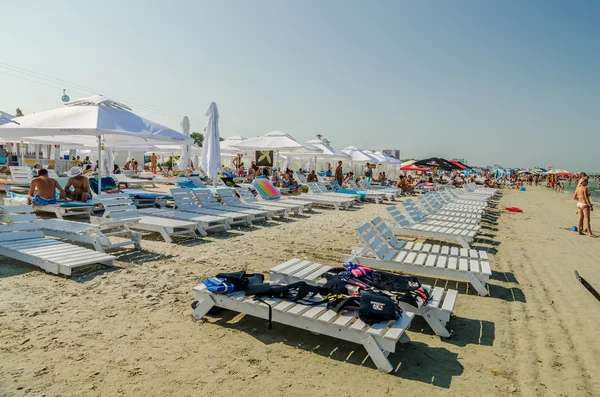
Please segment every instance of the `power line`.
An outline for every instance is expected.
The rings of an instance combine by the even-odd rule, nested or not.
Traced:
[[[182,117],[180,112],[176,110],[157,106],[133,99],[124,97],[108,92],[91,87],[72,82],[28,69],[0,61],[0,73],[38,84],[57,89],[64,89],[68,88],[69,91],[82,95],[96,95],[102,91],[107,95],[122,99],[132,104],[137,108],[152,114],[158,114],[168,117]],[[262,133],[262,131],[247,127],[238,126],[225,123],[220,124],[240,130]],[[202,123],[206,121],[196,116],[187,116],[192,120]],[[61,83],[61,86],[56,85]]]

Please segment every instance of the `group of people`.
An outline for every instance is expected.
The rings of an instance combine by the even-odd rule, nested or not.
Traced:
[[[38,169],[36,177],[32,179],[27,199],[27,204],[40,206],[47,205],[56,204],[58,200],[67,200],[83,202],[87,202],[92,196],[92,191],[87,177],[83,175],[83,170],[79,167],[72,167],[67,174],[69,178],[64,188],[60,185],[58,181],[48,176],[48,170],[43,168]]]

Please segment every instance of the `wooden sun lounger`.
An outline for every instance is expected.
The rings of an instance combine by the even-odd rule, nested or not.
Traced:
[[[432,277],[465,281],[471,284],[480,295],[484,296],[488,294],[486,285],[491,275],[491,269],[487,252],[469,249],[428,244],[406,242],[397,239],[390,228],[378,217],[373,220],[364,224],[357,228],[357,232],[363,244],[354,248],[350,255],[342,255],[342,260],[346,262],[350,261],[370,266],[402,271],[412,274],[420,274]]]
[[[128,195],[124,193],[119,193],[115,194],[102,194],[97,196],[105,210],[103,218],[107,218],[132,222],[130,229],[154,232],[159,233],[167,243],[173,242],[171,236],[183,236],[196,237],[197,222],[184,221],[153,216],[143,215],[139,212]],[[102,225],[103,219],[94,219],[97,223]]]
[[[355,194],[337,193],[333,191],[328,191],[326,187],[320,183],[314,182],[309,182],[305,184],[308,186],[310,192],[314,193],[313,194],[325,197],[330,197],[341,202],[347,202],[352,203],[361,201],[361,197],[359,194]]]
[[[126,221],[119,221],[105,222],[102,224],[91,224],[79,222],[57,219],[44,219],[38,221],[45,234],[51,236],[67,240],[79,242],[92,245],[99,252],[131,245],[138,249],[142,249],[141,242],[142,234],[132,231],[129,227],[133,223]],[[111,242],[110,237],[119,237],[126,240],[118,242]]]
[[[360,189],[353,190],[358,193],[353,193],[353,191],[345,191],[336,181],[333,181],[328,184],[334,192],[351,196],[358,196],[360,200],[364,200],[367,201],[371,200],[378,204],[382,202],[386,198],[386,194],[382,192],[363,191]],[[326,190],[326,186],[319,184],[319,188],[323,191]]]
[[[269,206],[265,206],[256,204],[251,204],[243,203],[238,197],[233,189],[228,189],[218,188],[217,191],[222,203],[224,203],[227,207],[231,207],[233,209],[238,209],[236,208],[255,210],[263,212],[266,211],[271,219],[273,216],[284,217],[289,216],[289,210],[285,208],[277,208]]]
[[[155,183],[153,179],[131,178],[124,174],[111,174],[111,177],[119,184],[126,184],[127,187],[138,186],[140,187],[149,186],[149,185],[155,187]]]
[[[280,200],[263,200],[259,201],[252,193],[249,188],[240,187],[235,189],[241,199],[245,202],[249,204],[255,204],[266,207],[271,208],[279,209],[283,209],[287,210],[287,213],[293,212],[297,215],[302,214],[305,207],[302,203],[295,203],[291,201]],[[312,203],[307,203],[310,209]]]
[[[356,182],[352,180],[349,182],[351,186],[357,190],[362,190],[371,193],[375,193],[384,194],[387,199],[393,201],[400,195],[398,189],[390,187],[382,187],[376,188],[369,183],[363,180],[359,180]]]
[[[219,202],[209,189],[195,189],[191,191],[203,208],[207,208],[227,212],[232,212],[252,216],[252,222],[269,221],[272,219],[268,211],[253,209],[249,209],[237,207],[230,207]]]
[[[354,312],[344,311],[338,314],[334,311],[327,309],[326,305],[311,306],[276,298],[270,298],[265,301],[272,307],[272,322],[278,323],[347,341],[363,345],[370,357],[381,372],[388,373],[392,371],[393,367],[387,358],[388,354],[395,352],[397,342],[405,343],[410,340],[405,331],[410,325],[415,314],[411,312],[404,312],[398,320],[378,323],[369,326],[355,316]],[[199,319],[204,317],[214,306],[265,319],[269,319],[269,307],[265,304],[242,292],[235,292],[228,294],[218,294],[209,292],[203,283],[193,288],[195,300],[193,304],[195,318]]]
[[[422,316],[436,334],[442,337],[450,337],[450,332],[446,329],[446,325],[449,321],[450,317],[453,313],[458,291],[450,289],[446,290],[440,287],[432,287],[428,285],[423,285],[431,297],[430,301],[425,305],[418,308],[402,301],[398,301],[398,306],[404,311],[409,311],[414,313],[418,316]],[[324,285],[326,281],[323,275],[332,268],[329,266],[294,258],[290,260],[274,267],[269,271],[271,280],[280,283],[291,283],[299,281],[305,281],[310,284],[320,285]]]
[[[477,225],[481,222],[481,218],[469,217],[453,216],[449,215],[439,215],[434,212],[426,212],[422,210],[414,204],[414,202],[408,200],[404,202],[400,208],[401,209],[406,212],[413,221],[414,222],[418,223],[426,221],[433,221],[450,222],[460,224]]]
[[[1,206],[0,210],[2,221],[0,225],[0,255],[19,260],[37,266],[50,273],[58,274],[71,275],[74,268],[97,263],[109,266],[114,266],[114,257],[106,254],[53,239],[45,238],[44,234],[33,210],[30,206]]]
[[[223,217],[186,212],[178,210],[165,209],[149,208],[139,209],[140,214],[179,220],[193,222],[197,222],[197,232],[202,236],[206,236],[208,231],[226,231],[231,229],[230,224],[230,219]]]
[[[241,225],[252,226],[253,215],[252,215],[231,211],[218,210],[199,206],[195,197],[189,189],[179,188],[175,188],[170,190],[175,202],[175,209],[186,212],[197,214],[211,215],[229,219],[229,225]]]
[[[463,224],[468,227],[460,227],[461,224],[451,223],[450,224],[443,222],[439,224],[429,223],[412,223],[396,208],[392,207],[387,209],[396,222],[388,225],[393,232],[398,234],[415,236],[430,237],[438,239],[455,241],[460,244],[463,248],[470,249],[470,245],[474,240],[477,234],[477,225],[471,225],[474,229],[469,228],[466,224]]]
[[[427,203],[433,208],[438,211],[445,211],[450,213],[463,214],[470,214],[477,215],[480,217],[486,212],[486,208],[466,206],[462,205],[455,204],[451,204],[441,201],[433,195],[422,195],[419,200],[420,203]]]

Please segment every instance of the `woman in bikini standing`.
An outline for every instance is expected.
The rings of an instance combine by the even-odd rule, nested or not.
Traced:
[[[578,226],[578,230],[580,235],[584,235],[584,231],[588,232],[589,236],[594,238],[596,237],[592,232],[590,221],[591,210],[593,212],[593,205],[590,200],[590,193],[588,187],[588,178],[583,176],[580,180],[576,189],[574,193],[573,199],[577,200]],[[584,218],[585,219],[586,229],[583,229]]]

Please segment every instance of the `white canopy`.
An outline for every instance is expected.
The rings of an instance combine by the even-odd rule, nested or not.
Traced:
[[[0,138],[23,141],[27,140],[40,143],[56,143],[63,142],[91,146],[97,145],[97,136],[104,136],[105,146],[114,147],[139,143],[156,143],[162,141],[177,142],[181,144],[192,142],[190,138],[174,130],[134,114],[129,107],[101,95],[75,100],[61,108],[19,117],[18,124],[10,123],[0,126]]]
[[[220,147],[221,155],[228,154],[234,156],[238,154],[245,154],[244,150],[238,149],[236,144],[240,143],[248,138],[241,136],[234,136],[224,140],[220,142]]]
[[[285,133],[278,131],[277,131],[266,134],[263,136],[246,139],[235,146],[239,149],[254,150],[294,151],[305,147],[291,136]]]
[[[294,158],[315,158],[320,156],[323,154],[323,150],[315,145],[309,143],[305,143],[299,142],[302,146],[301,148],[291,151],[281,151],[280,154],[286,156]]]
[[[331,161],[344,160],[348,161],[352,158],[347,154],[340,150],[336,149],[329,145],[328,141],[324,141],[320,139],[314,139],[306,142],[306,143],[311,144],[315,146],[320,149],[321,149],[322,153],[318,154],[317,157],[318,159],[331,160]]]
[[[350,156],[352,163],[357,164],[364,164],[368,163],[373,164],[380,164],[380,161],[374,157],[364,152],[356,146],[350,146],[342,150],[342,152]]]
[[[400,165],[401,163],[401,161],[400,160],[385,153],[378,151],[374,153],[374,154],[378,156],[381,156],[389,162],[390,164],[395,165]]]
[[[221,169],[220,149],[219,128],[218,129],[219,114],[216,103],[212,102],[207,110],[205,114],[208,118],[205,133],[202,149],[202,168],[209,178],[216,178]]]

